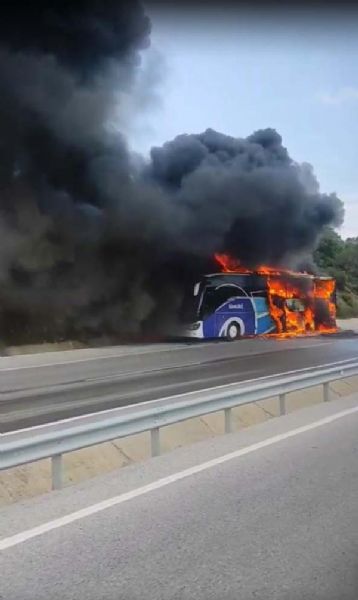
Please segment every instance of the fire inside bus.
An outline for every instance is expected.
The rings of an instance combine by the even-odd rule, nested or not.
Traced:
[[[336,307],[335,280],[328,277],[319,277],[306,273],[299,273],[267,267],[260,267],[254,270],[245,269],[241,264],[225,255],[216,255],[215,258],[221,269],[218,273],[203,276],[190,290],[184,302],[181,317],[185,325],[181,335],[202,339],[209,338],[223,338],[234,340],[244,336],[266,335],[287,336],[320,332],[336,332]]]

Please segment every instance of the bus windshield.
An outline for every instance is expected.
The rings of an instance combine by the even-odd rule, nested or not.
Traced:
[[[201,295],[202,286],[201,282],[199,282],[187,287],[184,294],[183,299],[179,313],[179,318],[182,323],[190,323],[198,319],[199,306]]]

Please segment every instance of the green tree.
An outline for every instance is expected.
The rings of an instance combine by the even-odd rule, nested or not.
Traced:
[[[358,316],[358,238],[350,238],[344,241],[333,229],[327,227],[314,254],[314,258],[321,274],[327,274],[332,276],[336,279],[337,287],[338,315],[342,317],[347,317]]]
[[[316,250],[314,256],[315,261],[320,270],[329,272],[331,269],[336,267],[339,260],[340,256],[344,249],[345,243],[339,235],[331,228],[327,228],[324,233]]]

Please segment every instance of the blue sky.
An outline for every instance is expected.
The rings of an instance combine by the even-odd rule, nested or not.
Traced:
[[[323,192],[336,192],[346,204],[346,219],[340,232],[344,237],[358,235],[358,21],[357,17],[317,19],[294,16],[286,20],[267,15],[230,14],[218,13],[207,16],[152,9],[148,11],[152,20],[152,48],[146,58],[157,66],[152,75],[157,100],[151,103],[131,140],[133,148],[146,154],[152,145],[158,145],[181,133],[200,132],[210,127],[234,136],[245,137],[258,128],[273,127],[282,135],[284,143],[294,160],[311,162]]]

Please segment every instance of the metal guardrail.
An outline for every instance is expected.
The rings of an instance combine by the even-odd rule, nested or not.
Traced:
[[[62,456],[66,453],[131,435],[149,431],[151,435],[151,453],[153,457],[160,454],[160,428],[175,423],[214,412],[224,411],[224,428],[226,433],[232,432],[232,408],[277,396],[280,416],[286,413],[286,395],[292,392],[323,384],[323,401],[330,400],[330,382],[358,374],[358,359],[343,361],[328,366],[307,369],[214,388],[147,402],[112,411],[89,416],[78,417],[59,423],[53,423],[19,432],[0,435],[0,470],[6,469],[48,458],[52,458],[52,489],[62,488],[63,474]]]

